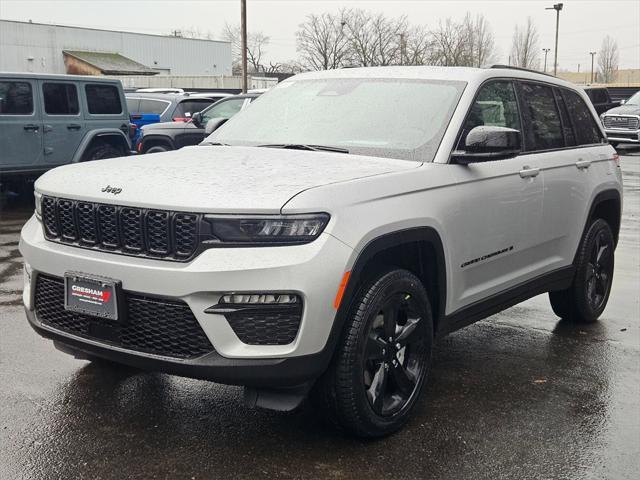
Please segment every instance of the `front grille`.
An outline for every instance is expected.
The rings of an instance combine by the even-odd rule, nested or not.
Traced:
[[[44,232],[47,240],[76,245],[82,247],[137,256],[142,256],[175,261],[187,261],[196,253],[201,215],[190,213],[175,212],[86,202],[45,196],[42,200],[42,213]]]
[[[126,313],[125,321],[112,321],[64,310],[64,279],[41,274],[37,276],[35,294],[35,309],[37,318],[44,324],[58,330],[82,337],[134,351],[178,358],[193,358],[212,352],[214,349],[188,306],[184,302],[147,297],[141,294],[125,291],[120,301],[124,302]]]
[[[605,115],[603,121],[605,128],[613,129],[634,130],[638,130],[640,126],[640,119],[637,117],[629,116]]]
[[[261,309],[242,310],[224,314],[234,332],[243,343],[254,345],[286,345],[292,343],[295,339],[299,329],[302,313],[302,305],[298,304],[295,308],[280,310],[267,308]]]

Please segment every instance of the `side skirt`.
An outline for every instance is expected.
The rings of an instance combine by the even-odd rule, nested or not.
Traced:
[[[575,273],[575,267],[571,265],[537,277],[507,290],[462,308],[443,318],[436,336],[441,337],[483,319],[540,294],[550,291],[567,289],[571,284]]]

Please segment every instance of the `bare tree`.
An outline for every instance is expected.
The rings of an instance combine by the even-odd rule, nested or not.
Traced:
[[[406,65],[429,65],[432,61],[434,47],[434,43],[430,33],[423,25],[409,28],[404,39],[404,47],[402,63]]]
[[[467,66],[472,65],[472,58],[470,54],[469,46],[472,40],[470,39],[471,32],[461,24],[449,18],[443,21],[441,20],[437,28],[432,33],[434,49],[433,48],[432,64],[446,66]]]
[[[618,69],[619,61],[619,52],[617,43],[611,36],[607,35],[603,40],[598,55],[598,72],[600,76],[600,81],[603,83],[611,83],[615,78]]]
[[[251,72],[259,72],[267,70],[262,62],[266,47],[270,41],[270,37],[259,31],[249,32],[247,39],[247,56],[248,70]],[[238,25],[233,26],[227,23],[224,28],[223,34],[223,38],[231,43],[232,49],[232,54],[233,70],[234,74],[240,74],[242,69],[241,62],[242,52],[240,26]]]
[[[349,52],[350,64],[361,66],[382,66],[403,63],[402,57],[407,36],[408,22],[405,16],[395,19],[390,19],[381,14],[374,15],[364,10],[359,9],[355,10],[342,10],[342,24],[347,32],[349,40]]]
[[[307,68],[315,70],[323,70],[339,68],[345,65],[347,58],[349,43],[347,35],[344,29],[344,24],[340,15],[335,15],[324,13],[319,15],[313,14],[308,15],[304,23],[300,25],[296,35],[296,46],[301,58],[301,62]]]
[[[530,17],[527,17],[527,22],[525,26],[516,25],[514,32],[511,54],[511,62],[515,66],[532,69],[537,69],[539,66],[539,36],[535,25]]]
[[[469,52],[468,56],[470,61],[470,65],[476,67],[481,67],[492,63],[496,57],[494,36],[491,27],[485,17],[481,14],[476,15],[475,19],[471,19],[471,14],[467,13],[463,22],[463,26],[467,31],[466,36],[469,42],[468,46]]]

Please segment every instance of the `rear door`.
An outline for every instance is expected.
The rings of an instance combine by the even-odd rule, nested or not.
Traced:
[[[457,180],[455,195],[458,206],[450,224],[449,246],[451,250],[454,268],[460,281],[453,285],[452,297],[454,310],[514,287],[532,277],[536,267],[531,261],[532,253],[537,247],[537,236],[542,214],[543,182],[535,158],[518,156],[514,158],[463,165],[451,165]],[[456,149],[463,150],[466,136],[473,127],[485,125],[506,127],[522,131],[519,109],[513,80],[501,79],[487,82],[481,87],[467,117]]]
[[[88,131],[80,107],[78,87],[76,83],[71,81],[54,81],[44,80],[39,82],[42,101],[43,135],[43,146],[44,162],[50,166],[70,163],[84,136]]]
[[[35,168],[40,165],[42,158],[42,122],[37,105],[37,81],[29,79],[4,78],[0,77],[0,171],[10,169],[14,170]]]

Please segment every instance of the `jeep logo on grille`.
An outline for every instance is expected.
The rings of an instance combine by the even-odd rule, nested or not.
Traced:
[[[101,190],[101,191],[107,193],[111,193],[115,195],[121,193],[122,189],[123,188],[118,188],[108,185]]]

